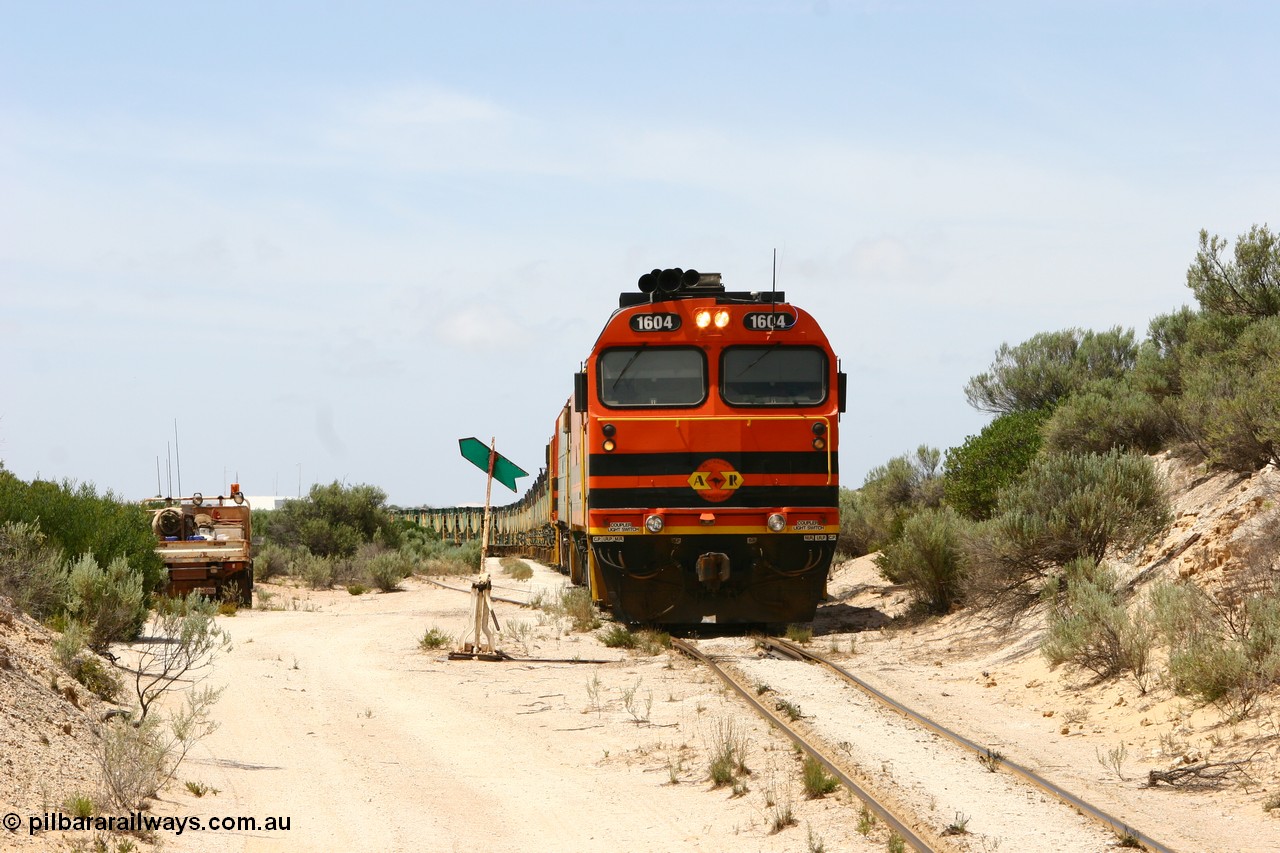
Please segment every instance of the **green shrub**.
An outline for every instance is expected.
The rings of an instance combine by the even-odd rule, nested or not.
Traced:
[[[950,506],[939,509],[926,509],[906,520],[900,538],[886,546],[875,561],[883,576],[895,583],[903,583],[910,589],[917,605],[929,612],[946,613],[959,601],[967,562],[966,548],[968,524]]]
[[[348,486],[335,482],[327,485],[313,484],[306,498],[288,501],[268,516],[264,533],[272,542],[280,545],[302,547],[319,556],[352,557],[362,543],[373,542],[392,549],[398,548],[402,538],[403,526],[393,521],[386,505],[386,494],[379,488],[368,485]]]
[[[639,640],[637,635],[621,624],[612,623],[598,637],[606,647],[633,649],[637,647]]]
[[[335,565],[333,560],[310,552],[303,551],[298,553],[292,565],[290,573],[302,579],[310,588],[319,590],[332,588],[334,582],[335,574]]]
[[[1271,464],[1280,464],[1280,395],[1274,392],[1280,385],[1280,317],[1269,317],[1255,322],[1242,331],[1232,346],[1223,352],[1191,356],[1184,367],[1182,396],[1178,412],[1191,436],[1205,451],[1211,463],[1239,471],[1250,472]]]
[[[435,650],[450,645],[453,641],[452,636],[442,631],[433,625],[432,627],[426,630],[423,636],[419,641],[419,646],[424,650]]]
[[[855,492],[843,489],[840,494],[841,531],[837,549],[843,553],[857,556],[877,550],[897,537],[905,520],[921,508],[938,506],[942,500],[941,451],[921,444],[913,456],[905,455],[894,458],[869,472],[862,487]]]
[[[988,518],[994,511],[998,492],[1023,472],[1037,454],[1042,443],[1041,428],[1049,414],[1047,410],[1030,410],[999,415],[976,436],[969,436],[961,446],[947,450],[944,468],[943,492],[946,503],[964,516],[976,520]]]
[[[813,630],[811,625],[789,624],[786,629],[785,634],[786,639],[799,644],[806,645],[811,642],[813,634]]]
[[[101,727],[98,758],[101,771],[101,781],[110,805],[119,810],[132,810],[140,806],[143,800],[154,795],[163,776],[170,757],[165,745],[160,725],[154,718],[136,724],[114,717]]]
[[[0,595],[8,596],[17,609],[39,619],[45,619],[65,609],[68,590],[67,573],[59,550],[47,542],[47,538],[35,523],[7,521],[0,525]]]
[[[1175,691],[1217,706],[1232,718],[1242,718],[1251,711],[1260,697],[1280,681],[1280,596],[1274,587],[1242,595],[1230,594],[1226,600],[1215,600],[1201,590],[1189,586],[1166,584],[1152,590],[1153,622],[1169,647],[1169,677]]]
[[[1106,379],[1093,382],[1061,403],[1054,411],[1044,428],[1044,445],[1049,452],[1085,452],[1104,453],[1114,448],[1149,453],[1159,451],[1174,431],[1173,418],[1154,398],[1125,380]]]
[[[346,588],[349,594],[353,596],[358,596],[363,594],[369,589],[362,584],[356,583],[347,586]]]
[[[406,556],[397,551],[387,551],[372,558],[368,563],[366,569],[368,575],[376,587],[383,592],[389,592],[398,588],[400,584],[408,575],[412,574],[412,564]]]
[[[1001,345],[989,370],[972,378],[964,389],[968,403],[981,411],[1003,414],[1051,408],[1092,381],[1100,379],[1118,379],[1133,368],[1138,354],[1133,331],[1116,327],[1104,332],[1097,332],[1072,329],[1038,334],[1017,346]]]
[[[1046,454],[1033,461],[1023,477],[1000,492],[995,516],[976,530],[970,554],[970,574],[966,592],[984,604],[1003,604],[1016,612],[1035,602],[1045,580],[1058,569],[1083,557],[1099,563],[1110,548],[1129,549],[1140,547],[1165,530],[1172,519],[1167,496],[1150,458],[1113,451],[1105,454]]]
[[[69,593],[67,611],[73,617],[89,627],[88,646],[95,651],[102,652],[113,642],[130,640],[136,637],[146,619],[148,608],[141,575],[133,571],[124,557],[115,557],[104,570],[91,554],[86,554],[71,564],[69,572]]]
[[[75,794],[68,797],[63,806],[67,813],[74,817],[82,819],[89,818],[97,814],[98,808],[89,795]]]
[[[1046,586],[1046,597],[1053,601],[1048,620],[1048,629],[1041,647],[1042,654],[1054,665],[1069,662],[1105,678],[1127,671],[1132,673],[1144,694],[1147,686],[1150,651],[1157,633],[1149,621],[1132,619],[1117,592],[1114,572],[1104,564],[1095,564],[1090,558],[1081,558],[1065,567],[1063,573]]]
[[[125,687],[120,677],[97,656],[90,653],[84,653],[73,660],[68,670],[69,674],[88,690],[107,702],[117,703]]]
[[[289,574],[292,564],[297,558],[287,549],[273,543],[265,543],[259,546],[255,544],[254,568],[255,580],[259,582],[264,582],[281,575]]]
[[[63,669],[70,671],[75,660],[87,647],[89,633],[82,623],[76,620],[67,619],[59,636],[53,643],[54,656]]]
[[[594,630],[601,625],[599,615],[587,589],[583,587],[567,587],[562,589],[559,598],[559,610],[571,620],[574,630],[582,632]]]
[[[47,543],[67,557],[93,553],[106,565],[122,556],[141,576],[145,593],[157,590],[167,582],[165,567],[155,552],[155,541],[150,524],[150,515],[139,505],[125,502],[109,491],[100,497],[93,486],[65,481],[60,484],[37,480],[27,484],[0,467],[0,521],[22,521],[38,526],[47,538]]]
[[[711,756],[708,769],[714,788],[732,784],[741,776],[749,775],[750,771],[746,763],[748,740],[748,735],[730,718],[723,718],[718,720],[708,736],[708,748]]]
[[[515,557],[505,556],[500,559],[500,564],[504,572],[515,580],[527,580],[531,578],[533,574],[532,568],[525,561]]]
[[[637,650],[644,654],[651,656],[660,654],[671,648],[671,635],[665,632],[656,630],[644,630],[637,633]]]
[[[1233,260],[1224,261],[1221,256],[1228,243],[1215,235],[1211,238],[1206,230],[1200,231],[1199,250],[1187,273],[1187,284],[1205,311],[1254,319],[1280,314],[1280,239],[1264,226],[1254,225],[1249,232],[1236,240]]]
[[[807,799],[818,799],[837,790],[840,784],[838,780],[827,771],[823,764],[811,756],[806,756],[803,763],[802,772],[803,784]]]

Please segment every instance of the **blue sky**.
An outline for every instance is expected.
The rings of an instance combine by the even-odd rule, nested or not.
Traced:
[[[534,473],[574,372],[622,292],[653,266],[719,271],[732,289],[768,288],[772,249],[779,251],[779,288],[823,323],[849,376],[853,402],[843,423],[842,482],[857,487],[869,469],[920,444],[953,447],[987,421],[964,403],[964,382],[987,367],[997,347],[1050,329],[1136,327],[1191,300],[1184,279],[1201,227],[1233,239],[1255,222],[1279,226],[1280,5],[1261,2],[914,2],[40,3],[0,1],[0,461],[19,477],[85,480],[129,498],[153,494],[178,422],[183,490],[216,493],[236,474],[248,494],[293,493],[315,482],[375,483],[398,505],[482,502],[484,478],[458,455],[456,438],[496,436],[500,451]]]

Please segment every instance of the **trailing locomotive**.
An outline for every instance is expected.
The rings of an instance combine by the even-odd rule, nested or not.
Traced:
[[[803,622],[811,620],[823,593],[838,534],[838,432],[845,396],[845,377],[820,326],[807,312],[787,303],[782,292],[726,292],[719,274],[659,269],[640,277],[638,293],[624,293],[574,381],[573,394],[559,414],[547,451],[547,471],[519,503],[495,510],[491,540],[497,550],[534,556],[561,568],[622,622],[655,624]],[[450,538],[448,510],[411,510],[413,516]]]

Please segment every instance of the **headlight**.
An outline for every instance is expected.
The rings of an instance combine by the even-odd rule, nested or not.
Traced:
[[[665,523],[663,517],[659,515],[649,515],[645,521],[645,526],[648,531],[655,534],[661,532],[664,528]]]
[[[700,310],[695,315],[695,325],[700,329],[705,329],[711,324],[711,313],[706,310]]]
[[[786,527],[786,517],[780,513],[772,513],[767,520],[767,527],[774,532],[782,532]]]
[[[726,310],[720,310],[715,313],[714,323],[717,329],[724,329],[729,323],[730,319],[730,313]]]

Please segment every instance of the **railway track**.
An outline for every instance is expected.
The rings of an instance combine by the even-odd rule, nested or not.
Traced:
[[[1175,853],[1172,849],[995,750],[974,742],[892,698],[823,655],[781,638],[769,637],[759,641],[770,656],[787,660],[817,664],[888,709],[977,757],[982,764],[993,772],[1001,768],[1028,785],[1070,807],[1131,845],[1135,844],[1154,853]],[[955,849],[939,838],[942,833],[912,827],[921,822],[854,779],[829,748],[800,730],[779,709],[776,695],[769,702],[762,698],[745,677],[710,656],[689,641],[673,638],[671,647],[709,668],[750,707],[843,784],[912,849],[931,852]],[[470,587],[455,586],[427,578],[428,582],[440,588],[470,594]],[[495,600],[518,606],[528,606],[530,602],[494,595]]]
[[[1010,760],[997,751],[980,745],[895,700],[824,656],[785,639],[771,637],[763,640],[763,644],[770,652],[790,659],[818,664],[825,667],[885,706],[949,741],[969,751],[990,767],[1004,769],[1041,791],[1074,808],[1123,838],[1132,839],[1153,853],[1175,853],[1169,847],[1151,838],[1127,823],[1080,798],[1022,765]]]
[[[671,647],[707,666],[731,689],[803,751],[821,764],[914,850],[930,853],[941,849],[934,842],[928,841],[906,824],[902,818],[852,778],[822,750],[800,732],[774,708],[768,706],[733,674],[690,642],[673,638]]]
[[[773,657],[821,665],[880,704],[919,726],[975,755],[984,767],[992,771],[1002,768],[1023,782],[1065,804],[1122,839],[1126,845],[1139,846],[1154,853],[1173,853],[1172,849],[1119,819],[1004,756],[999,752],[976,743],[890,697],[824,656],[784,639],[769,637],[760,643]],[[878,801],[875,795],[853,781],[819,745],[799,731],[751,690],[744,679],[688,642],[673,639],[673,647],[713,669],[716,674],[754,709],[801,748],[821,763],[911,846],[918,850],[948,849],[926,833],[912,831],[908,826],[909,816],[891,814],[892,808]]]

